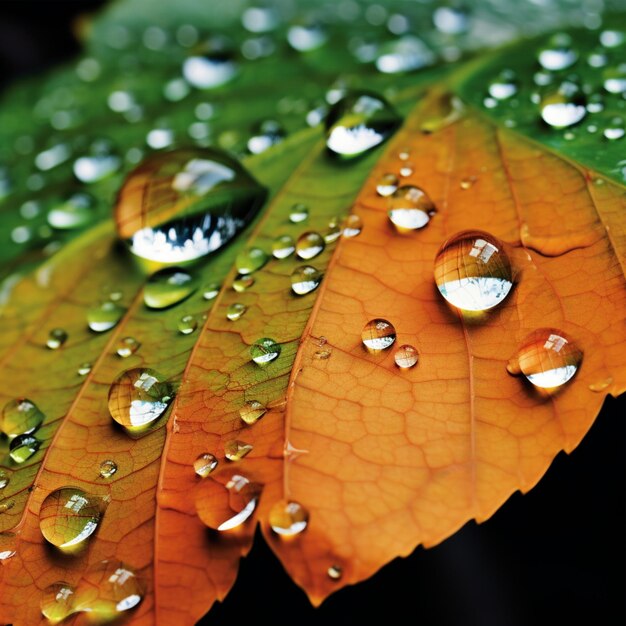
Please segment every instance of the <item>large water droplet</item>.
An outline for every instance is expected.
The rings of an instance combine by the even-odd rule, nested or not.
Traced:
[[[387,74],[394,74],[413,71],[432,64],[436,58],[434,53],[430,50],[422,40],[412,35],[405,35],[381,46],[375,62],[376,68],[381,72]]]
[[[267,411],[266,407],[260,402],[256,400],[252,400],[246,402],[241,408],[239,412],[241,420],[249,425],[251,425],[258,421]]]
[[[198,279],[191,273],[179,268],[166,268],[151,275],[146,284],[144,290],[144,302],[146,306],[152,309],[164,309],[178,304],[186,299],[194,293],[198,289],[199,283]]]
[[[264,366],[276,359],[281,354],[281,346],[272,339],[270,338],[261,338],[252,345],[250,349],[250,354],[253,362],[260,366]]]
[[[378,352],[388,348],[396,341],[396,332],[394,326],[387,320],[380,318],[376,318],[368,322],[364,327],[361,336],[363,345],[369,350],[373,352]]]
[[[550,126],[557,129],[564,128],[575,125],[583,119],[587,113],[586,104],[586,99],[584,93],[573,83],[566,81],[560,85],[556,91],[548,92],[541,100],[540,104],[541,116],[544,122]]]
[[[68,583],[60,581],[52,584],[45,588],[42,594],[40,605],[42,615],[52,624],[57,624],[74,612],[75,589]]]
[[[68,340],[68,333],[64,329],[56,328],[51,330],[46,341],[46,345],[49,349],[54,350],[59,348]]]
[[[218,465],[218,460],[213,454],[209,453],[204,453],[199,456],[193,463],[194,470],[197,475],[205,479]]]
[[[52,491],[42,502],[39,515],[39,522],[41,533],[48,542],[64,551],[79,546],[95,532],[98,526],[102,513],[100,500],[75,487],[65,487]]]
[[[199,89],[210,89],[220,87],[234,78],[238,70],[238,66],[234,54],[226,43],[217,39],[213,39],[197,47],[189,57],[183,62],[182,71],[184,77],[191,85]]]
[[[260,269],[269,261],[270,257],[265,251],[257,247],[252,247],[244,250],[237,255],[235,264],[238,272],[244,275],[254,273]]]
[[[74,193],[52,205],[47,216],[48,223],[54,228],[61,230],[68,230],[82,227],[94,220],[96,203],[94,197],[86,193],[81,192]]]
[[[41,444],[41,442],[33,436],[29,434],[25,434],[23,435],[19,435],[12,440],[9,449],[9,457],[16,463],[23,463],[32,457],[38,450]]]
[[[394,358],[396,365],[402,369],[409,369],[417,364],[419,356],[417,349],[413,346],[408,344],[404,344],[397,349],[394,354]]]
[[[43,412],[31,401],[24,398],[12,400],[6,403],[3,409],[0,431],[6,435],[10,440],[20,435],[25,435],[30,434],[37,430],[43,422],[45,417]]]
[[[441,294],[451,304],[466,311],[484,311],[501,303],[510,291],[513,285],[511,265],[502,243],[490,234],[483,231],[462,231],[449,239],[440,247],[435,259],[435,282]]]
[[[307,220],[309,216],[309,208],[305,204],[301,203],[297,203],[292,206],[290,210],[289,217],[290,222],[295,223],[299,223],[303,222]]]
[[[523,341],[517,353],[507,366],[510,373],[515,374],[522,373],[534,386],[544,389],[551,389],[559,387],[569,381],[576,373],[582,359],[582,352],[568,335],[559,330],[551,328],[543,328],[533,332]]]
[[[279,235],[274,241],[272,245],[272,254],[275,258],[279,259],[283,259],[289,257],[295,250],[295,243],[293,239],[290,235]]]
[[[164,414],[174,395],[172,385],[168,382],[156,371],[145,368],[135,368],[123,372],[114,382],[111,386],[108,397],[108,405],[111,416],[119,424],[128,430],[133,431],[143,429],[153,423]]]
[[[291,288],[294,293],[298,295],[305,295],[315,290],[321,282],[322,274],[317,268],[309,265],[303,265],[294,269],[291,275]]]
[[[228,306],[226,312],[226,316],[228,320],[232,321],[236,321],[242,317],[246,313],[247,309],[246,305],[239,303],[233,303]]]
[[[299,534],[305,530],[308,524],[309,514],[307,510],[300,504],[294,501],[282,500],[274,504],[270,510],[269,515],[269,522],[272,529],[275,533],[285,537],[291,537]]]
[[[162,264],[173,264],[193,261],[221,248],[243,229],[257,212],[265,198],[266,192],[237,161],[225,153],[214,149],[199,149],[178,150],[153,154],[129,174],[119,193],[115,214],[119,237],[128,241],[131,251],[139,257]]]
[[[564,33],[560,33],[551,37],[547,45],[538,52],[538,60],[540,64],[545,70],[552,71],[558,71],[566,69],[572,66],[578,60],[578,53],[572,48],[572,40],[570,36]]]
[[[415,230],[422,228],[429,222],[435,208],[429,196],[421,188],[411,185],[407,185],[398,188],[392,195],[389,202],[390,208],[388,212],[389,219],[399,232],[403,232]]]
[[[110,478],[117,472],[118,468],[117,464],[112,460],[108,459],[101,462],[99,469],[99,473],[101,477],[106,479]]]
[[[95,332],[105,332],[115,327],[122,318],[127,310],[114,302],[107,301],[95,307],[94,307],[87,312],[87,323],[90,329]]]
[[[402,120],[388,102],[376,94],[365,92],[355,92],[347,95],[332,106],[325,121],[327,136],[326,146],[334,154],[342,158],[350,158],[360,156],[385,141],[400,125]]]
[[[304,232],[298,239],[296,243],[296,254],[300,259],[307,260],[314,258],[324,250],[325,246],[325,240],[318,232]]]
[[[226,443],[224,447],[224,452],[225,458],[231,461],[239,461],[252,451],[253,447],[252,445],[240,440],[231,440]]]
[[[141,345],[139,341],[132,337],[123,337],[118,343],[116,348],[116,352],[120,357],[124,358],[128,358],[138,350]]]

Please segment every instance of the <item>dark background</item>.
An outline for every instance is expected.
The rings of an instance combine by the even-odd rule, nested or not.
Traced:
[[[318,610],[311,608],[304,594],[290,580],[266,546],[258,540],[249,557],[243,561],[239,578],[227,601],[215,607],[203,624],[218,626],[266,621],[281,624],[367,625],[379,622],[444,626],[517,626],[582,623],[623,626],[626,621],[626,469],[624,457],[626,438],[626,399],[609,399],[597,421],[579,448],[568,457],[561,453],[539,485],[524,497],[516,493],[491,520],[479,526],[471,522],[453,537],[431,550],[418,549],[411,557],[394,561],[365,583],[335,593]],[[99,0],[83,0],[79,2],[0,0],[0,88],[19,77],[40,71],[77,53],[79,45],[71,33],[70,23],[77,13],[92,10],[105,3]]]

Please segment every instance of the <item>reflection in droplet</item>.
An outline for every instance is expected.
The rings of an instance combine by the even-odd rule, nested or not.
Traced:
[[[87,323],[90,329],[95,332],[105,332],[115,327],[126,313],[126,309],[115,303],[116,302],[106,301],[100,305],[92,308],[87,313]]]
[[[144,302],[146,306],[152,309],[164,309],[178,304],[186,299],[198,290],[199,282],[195,275],[179,268],[166,268],[152,274],[146,284],[144,290]]]
[[[296,254],[300,259],[307,260],[314,258],[324,250],[325,246],[325,240],[319,233],[311,231],[301,234],[296,243]]]
[[[363,345],[370,351],[377,352],[388,348],[396,341],[396,332],[394,326],[387,320],[380,318],[376,318],[368,322],[363,329],[361,336]]]
[[[44,413],[31,400],[24,398],[10,400],[6,403],[2,411],[2,416],[0,424],[0,432],[10,439],[12,439],[20,435],[27,435],[36,431],[41,425],[45,418]]]
[[[226,316],[230,321],[235,321],[239,319],[244,315],[247,310],[246,304],[238,303],[233,303],[227,307]]]
[[[271,527],[274,532],[284,537],[291,537],[299,534],[305,530],[308,524],[309,513],[299,502],[283,500],[275,503],[270,510],[269,515],[269,522]]]
[[[281,346],[272,339],[268,338],[263,338],[256,341],[250,348],[250,354],[253,362],[260,366],[264,366],[276,359],[281,354]]]
[[[272,246],[272,255],[278,259],[283,259],[289,257],[295,250],[295,243],[293,238],[289,235],[280,235],[274,239]]]
[[[309,208],[305,204],[301,203],[297,203],[292,206],[290,210],[289,217],[290,222],[295,223],[300,223],[307,220],[309,216]]]
[[[417,349],[413,346],[408,344],[404,344],[397,349],[394,354],[394,358],[396,365],[402,369],[409,369],[417,364],[419,356]]]
[[[251,425],[258,421],[267,412],[267,408],[260,402],[256,400],[252,400],[246,402],[240,409],[239,414],[242,421],[249,425]]]
[[[315,290],[321,282],[322,274],[317,268],[309,265],[303,265],[294,269],[291,275],[291,288],[294,293],[298,295],[305,295]]]
[[[254,449],[252,445],[240,440],[230,440],[224,446],[224,452],[225,458],[233,462],[241,460]]]
[[[218,460],[213,454],[209,453],[203,453],[194,461],[193,465],[195,473],[202,478],[206,478],[218,465]]]
[[[269,261],[270,257],[265,251],[257,247],[251,247],[244,250],[237,255],[235,263],[238,272],[244,275],[254,273],[260,269]]]
[[[196,318],[192,315],[185,315],[180,318],[178,322],[178,330],[181,334],[186,335],[193,333],[197,329],[198,325]]]
[[[399,232],[413,231],[422,228],[427,225],[435,209],[433,202],[427,194],[423,190],[416,186],[410,185],[405,185],[397,189],[390,197],[388,216],[390,220]]]
[[[108,459],[101,462],[99,469],[99,473],[102,478],[110,478],[117,472],[118,468],[117,464],[112,460]]]
[[[453,306],[469,311],[483,311],[494,307],[503,301],[513,287],[512,271],[509,259],[500,241],[485,231],[462,231],[449,239],[440,247],[435,259],[435,282],[442,296]]]
[[[19,435],[12,440],[9,449],[9,457],[16,463],[23,463],[32,457],[39,449],[41,442],[33,436],[28,434]]]
[[[72,548],[81,544],[96,531],[101,517],[101,501],[78,488],[72,487],[65,487],[52,491],[42,502],[39,514],[39,524],[42,535],[51,544],[63,550]]]
[[[40,603],[41,613],[51,624],[56,624],[66,618],[74,612],[75,589],[68,583],[60,581],[50,585],[43,590]]]
[[[388,173],[382,175],[377,183],[376,190],[379,195],[384,197],[389,196],[395,192],[398,188],[399,182],[398,177],[394,174]]]
[[[141,345],[139,341],[132,337],[125,337],[120,339],[117,345],[116,350],[117,355],[123,358],[128,358],[133,354],[139,349]]]
[[[59,348],[68,340],[68,333],[64,329],[56,328],[50,331],[46,342],[46,346],[50,349],[54,350]]]

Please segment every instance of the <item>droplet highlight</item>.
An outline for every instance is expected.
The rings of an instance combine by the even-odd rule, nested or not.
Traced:
[[[296,243],[296,254],[300,259],[309,260],[319,255],[324,250],[326,243],[323,237],[317,232],[310,231],[301,234]]]
[[[33,456],[39,449],[41,442],[32,435],[25,434],[23,435],[19,435],[11,441],[9,449],[9,456],[14,462],[20,464],[25,462]]]

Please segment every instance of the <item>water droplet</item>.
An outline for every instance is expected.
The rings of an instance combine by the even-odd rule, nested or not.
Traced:
[[[92,364],[88,362],[83,362],[85,363],[80,364],[78,368],[77,369],[77,374],[81,376],[85,376],[89,374],[90,373],[92,368]]]
[[[120,339],[118,343],[116,348],[116,352],[119,356],[123,358],[127,358],[133,354],[139,349],[141,345],[139,341],[132,337],[125,337]]]
[[[407,177],[411,176],[414,172],[413,165],[410,163],[406,163],[402,164],[399,170],[399,174],[403,177]]]
[[[257,247],[252,247],[244,250],[237,255],[235,264],[238,272],[241,274],[250,274],[259,270],[269,261],[270,257],[265,251]]]
[[[260,402],[256,400],[252,400],[246,402],[241,408],[239,412],[241,418],[245,423],[249,425],[253,424],[261,418],[267,411],[266,407]]]
[[[164,309],[178,304],[186,299],[194,293],[198,288],[199,282],[195,275],[176,267],[162,269],[151,275],[146,284],[144,290],[144,302],[146,306],[152,309]]]
[[[255,33],[262,33],[274,30],[280,22],[280,15],[276,9],[272,7],[260,6],[262,7],[252,6],[244,10],[241,17],[242,24],[246,30]]]
[[[382,175],[379,180],[377,184],[376,190],[379,195],[384,197],[389,196],[395,192],[398,188],[399,182],[398,177],[394,174],[388,173]]]
[[[346,238],[352,238],[357,236],[361,233],[363,226],[363,222],[360,216],[354,214],[350,214],[343,220],[342,225],[342,236]]]
[[[189,95],[190,91],[189,85],[181,78],[175,78],[166,83],[163,88],[163,94],[165,98],[171,102],[179,102]]]
[[[327,575],[333,580],[339,580],[342,576],[343,572],[341,567],[337,565],[333,565],[329,567],[327,571]]]
[[[469,27],[469,22],[470,18],[467,10],[462,6],[439,6],[433,13],[433,22],[436,28],[441,32],[447,35],[458,35],[467,31]]]
[[[511,265],[502,243],[490,234],[483,231],[462,231],[449,239],[440,247],[435,259],[435,282],[442,296],[451,304],[461,309],[471,311],[484,311],[501,303],[509,293],[513,285]]]
[[[0,468],[0,490],[4,489],[9,483],[10,481],[10,476],[7,471],[4,470]]]
[[[40,605],[42,615],[53,624],[60,622],[66,618],[74,612],[75,589],[66,582],[60,581],[52,584],[45,588],[42,594]]]
[[[602,380],[589,384],[589,389],[594,392],[601,392],[608,388],[613,382],[613,378],[610,376]]]
[[[99,472],[100,476],[107,479],[110,478],[117,472],[118,468],[117,464],[112,460],[104,460],[100,465]]]
[[[76,610],[87,613],[91,619],[99,623],[113,621],[123,613],[137,606],[143,598],[144,593],[141,584],[132,568],[120,561],[103,561],[90,567],[85,573],[77,587],[75,597],[75,603]]]
[[[146,142],[148,146],[154,150],[162,150],[171,146],[172,146],[175,140],[175,135],[173,129],[166,127],[158,127],[150,130],[146,136]]]
[[[394,327],[388,320],[377,318],[368,322],[364,327],[361,336],[363,345],[370,351],[377,352],[388,348],[396,341],[396,332]]]
[[[295,243],[293,238],[289,235],[279,235],[274,241],[272,245],[272,255],[278,259],[283,259],[289,257],[295,250]]]
[[[572,126],[580,122],[585,116],[587,112],[586,105],[586,99],[583,92],[574,83],[568,82],[563,82],[556,91],[552,91],[546,94],[541,100],[540,104],[541,116],[544,122],[550,126],[558,129]]]
[[[126,313],[126,309],[111,301],[107,301],[89,310],[87,314],[87,323],[90,329],[95,332],[105,332],[115,327]]]
[[[179,319],[177,327],[179,332],[184,335],[188,335],[192,333],[197,329],[198,325],[196,318],[192,315],[184,315]]]
[[[572,66],[578,60],[578,54],[572,47],[572,40],[570,36],[564,33],[558,33],[550,38],[546,47],[542,48],[538,54],[538,59],[539,63],[545,70],[552,71],[558,71],[566,69]]]
[[[33,436],[28,434],[16,436],[11,442],[10,446],[9,455],[15,463],[22,463],[26,461],[36,453],[42,443]]]
[[[469,176],[462,179],[461,178],[460,185],[461,189],[466,190],[470,189],[476,182],[478,177],[474,176]]]
[[[255,279],[251,276],[242,276],[235,279],[232,284],[233,290],[237,292],[237,293],[241,293],[247,290],[254,285]]]
[[[397,366],[403,369],[408,369],[416,365],[419,357],[417,349],[411,345],[406,344],[399,347],[394,354],[394,359]]]
[[[209,283],[203,287],[203,295],[204,300],[210,300],[214,299],[218,295],[221,288],[221,284],[212,282],[214,283]]]
[[[269,522],[272,529],[275,533],[285,537],[291,537],[299,534],[305,530],[308,524],[309,513],[299,502],[283,500],[275,503],[270,510],[269,515]]]
[[[582,352],[571,339],[562,331],[551,328],[543,328],[533,332],[523,341],[514,358],[509,361],[507,368],[510,373],[515,375],[521,373],[535,386],[544,389],[553,389],[566,383],[575,375],[582,359]]]
[[[253,131],[253,135],[249,139],[247,143],[247,147],[250,153],[255,154],[259,154],[280,142],[285,138],[286,134],[285,129],[276,120],[265,120],[256,126]]]
[[[203,453],[194,461],[193,465],[195,473],[202,478],[206,478],[218,465],[218,460],[213,454],[209,453]]]
[[[386,74],[394,74],[413,71],[432,64],[436,59],[435,55],[422,40],[412,35],[403,35],[403,36],[383,44],[380,48],[375,63],[377,70]]]
[[[294,293],[298,295],[305,295],[312,292],[320,285],[322,277],[322,273],[315,267],[308,265],[303,265],[294,269],[291,275],[291,288]]]
[[[219,249],[235,237],[254,217],[265,198],[266,192],[235,159],[216,149],[194,148],[153,154],[128,175],[120,191],[115,211],[118,235],[129,243],[131,251],[139,257],[165,265],[193,261]]]
[[[362,92],[355,92],[347,95],[332,106],[325,121],[327,137],[326,143],[330,152],[342,158],[350,158],[362,155],[385,141],[400,125],[402,121],[400,117],[386,100],[372,93]]]
[[[75,160],[73,167],[74,174],[79,181],[88,184],[98,182],[104,179],[117,171],[121,165],[122,161],[120,157],[114,153],[111,143],[107,140],[98,140],[91,145],[88,154],[80,157]]]
[[[623,138],[625,134],[624,121],[621,117],[615,117],[610,120],[609,125],[605,128],[603,132],[603,136],[607,139],[612,141]]]
[[[307,260],[314,258],[324,250],[325,246],[325,239],[317,232],[310,231],[301,234],[296,243],[296,254],[300,259]]]
[[[108,396],[108,405],[111,416],[118,424],[131,431],[144,428],[153,423],[163,415],[174,395],[172,385],[153,369],[139,368],[124,371],[112,384]]]
[[[261,485],[252,482],[242,475],[234,474],[223,487],[217,483],[203,483],[210,491],[206,502],[200,500],[197,504],[198,512],[202,520],[206,525],[219,531],[225,531],[238,528],[248,520],[255,511],[262,489]]]
[[[336,242],[342,234],[342,229],[339,224],[339,220],[337,218],[333,218],[333,219],[329,221],[328,228],[326,232],[323,237],[326,244],[330,244]]]
[[[421,188],[411,185],[407,185],[398,188],[392,195],[389,202],[390,208],[388,212],[389,219],[399,232],[403,232],[415,230],[422,228],[428,224],[431,216],[434,212],[435,208],[430,198]]]
[[[489,95],[497,100],[505,100],[510,98],[516,94],[518,90],[518,84],[515,73],[511,70],[505,69],[493,80],[489,84],[488,89]]]
[[[623,32],[615,30],[605,30],[600,33],[599,39],[602,45],[607,48],[614,48],[620,46],[626,40],[626,36]]]
[[[51,350],[55,350],[59,348],[68,340],[68,333],[64,329],[56,328],[50,331],[46,342],[46,346]]]
[[[52,206],[47,215],[47,221],[51,227],[61,230],[69,230],[83,227],[93,221],[95,216],[96,201],[92,195],[82,192],[71,194]]]
[[[231,461],[239,461],[249,453],[252,451],[253,447],[251,444],[238,440],[233,440],[226,443],[224,447],[224,452],[225,458]]]
[[[287,35],[287,39],[290,46],[295,50],[302,52],[306,52],[318,49],[327,41],[328,34],[323,25],[317,22],[307,22],[309,23],[295,24],[288,29]]]
[[[24,398],[12,400],[6,403],[3,409],[2,418],[0,431],[6,435],[10,440],[20,435],[27,435],[32,433],[38,429],[43,422],[45,417],[42,411],[31,401]]]
[[[238,303],[234,303],[229,305],[226,312],[226,317],[231,321],[235,321],[240,319],[244,315],[247,310],[246,304]]]
[[[252,345],[250,349],[250,354],[253,362],[260,366],[264,366],[276,359],[281,354],[281,346],[272,339],[268,338],[261,338]]]
[[[289,218],[290,222],[295,223],[299,223],[303,222],[307,220],[309,216],[309,208],[305,204],[301,203],[297,203],[292,206],[290,211]]]
[[[51,544],[63,550],[72,548],[81,544],[96,531],[101,517],[101,501],[78,488],[72,487],[65,487],[52,491],[42,502],[39,515],[39,524],[42,535]]]
[[[210,89],[220,87],[234,78],[238,71],[238,66],[233,53],[223,41],[217,39],[213,39],[196,48],[190,56],[183,62],[182,73],[186,80],[193,86],[199,89]]]

